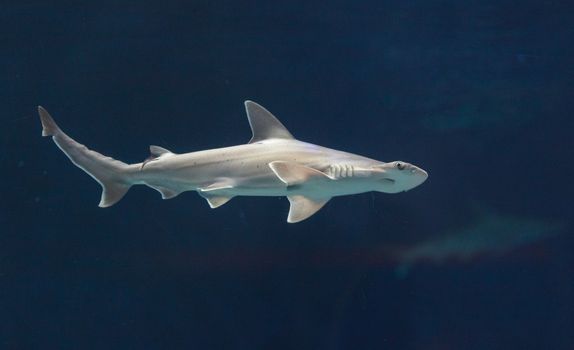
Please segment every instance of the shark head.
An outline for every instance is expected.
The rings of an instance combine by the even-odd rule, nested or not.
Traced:
[[[378,183],[376,191],[390,193],[397,193],[407,191],[420,185],[428,179],[428,173],[422,169],[412,164],[401,161],[394,161],[392,162],[384,163],[373,166],[371,176],[377,179]]]

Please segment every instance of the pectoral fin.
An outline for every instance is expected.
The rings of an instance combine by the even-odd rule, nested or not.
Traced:
[[[269,162],[269,166],[279,179],[287,185],[289,186],[298,185],[316,179],[332,179],[330,176],[320,171],[300,164],[295,162],[279,161]]]
[[[308,218],[314,214],[322,208],[331,198],[323,199],[314,199],[310,198],[300,195],[295,195],[293,196],[288,196],[290,203],[290,209],[287,221],[289,223],[296,223],[304,220]]]

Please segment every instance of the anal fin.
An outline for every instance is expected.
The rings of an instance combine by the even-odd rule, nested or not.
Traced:
[[[300,195],[294,195],[292,196],[288,196],[290,203],[290,209],[288,217],[287,222],[292,223],[296,223],[304,220],[308,218],[314,214],[322,208],[331,198],[321,199],[314,199]]]
[[[162,186],[150,185],[149,186],[158,191],[162,195],[162,199],[170,199],[175,197],[179,195],[181,192],[176,190],[170,189]]]

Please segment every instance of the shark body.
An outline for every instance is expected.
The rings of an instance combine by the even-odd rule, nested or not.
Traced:
[[[64,133],[45,109],[38,107],[43,128],[42,136],[51,136],[57,145],[73,163],[98,181],[103,188],[99,207],[108,207],[118,202],[127,192],[132,185],[146,185],[159,191],[164,199],[172,198],[185,191],[196,191],[207,200],[211,208],[217,208],[236,196],[287,196],[290,202],[290,209],[287,221],[291,223],[302,221],[317,212],[333,197],[373,191],[396,193],[409,190],[423,183],[429,177],[425,171],[409,163],[398,161],[386,163],[357,155],[296,140],[279,120],[263,107],[252,101],[245,101],[245,107],[253,135],[248,144],[180,154],[179,155],[159,146],[150,146],[150,157],[141,163],[127,164],[90,150]]]

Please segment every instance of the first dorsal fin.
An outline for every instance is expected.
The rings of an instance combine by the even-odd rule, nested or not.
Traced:
[[[262,106],[252,101],[247,100],[245,103],[246,112],[252,131],[252,137],[249,143],[253,143],[269,139],[293,139],[294,137],[276,117]]]

